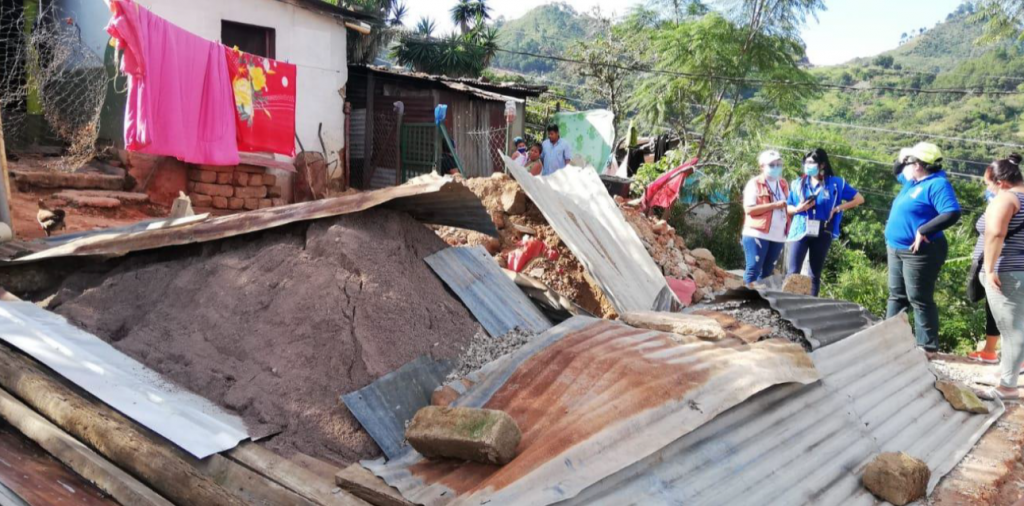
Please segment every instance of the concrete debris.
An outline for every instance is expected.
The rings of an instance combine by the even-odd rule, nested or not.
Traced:
[[[456,364],[446,381],[451,382],[462,378],[500,357],[513,352],[519,349],[536,335],[532,332],[517,328],[495,339],[483,332],[479,332],[474,336],[458,359]]]
[[[972,390],[962,383],[953,381],[943,380],[937,380],[935,384],[936,388],[941,391],[945,398],[955,410],[970,412],[976,414],[989,414],[989,409],[977,396]]]
[[[863,477],[864,486],[876,496],[897,506],[902,506],[925,497],[931,472],[924,462],[905,453],[886,452],[881,454],[866,466]]]
[[[803,333],[789,322],[782,318],[780,314],[771,308],[768,302],[762,299],[746,301],[732,301],[704,306],[700,308],[720,312],[736,318],[740,322],[762,328],[770,329],[772,332],[761,339],[766,339],[778,337],[802,345],[806,351],[810,351],[811,347]]]
[[[711,318],[705,316],[675,313],[653,312],[629,312],[620,316],[622,321],[632,326],[676,334],[683,336],[691,336],[707,340],[720,340],[727,336],[720,323]]]
[[[418,411],[406,431],[406,437],[413,448],[426,457],[431,458],[451,458],[489,464],[503,465],[514,459],[522,434],[516,422],[507,414],[501,411],[484,409],[429,406]]]
[[[782,291],[793,294],[802,295],[811,295],[812,289],[812,282],[810,277],[800,274],[791,274],[786,277],[783,283]]]
[[[517,188],[506,190],[501,197],[502,210],[509,215],[522,215],[526,210],[526,206],[527,198],[524,192],[523,192]]]

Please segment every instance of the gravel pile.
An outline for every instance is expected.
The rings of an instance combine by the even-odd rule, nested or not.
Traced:
[[[732,301],[707,305],[706,309],[720,312],[731,316],[744,323],[763,328],[770,329],[774,332],[764,339],[781,338],[802,345],[807,352],[811,350],[810,344],[802,332],[785,319],[776,311],[771,308],[767,301],[761,300],[752,300],[750,301]]]
[[[487,364],[502,356],[514,352],[523,346],[537,334],[517,328],[498,338],[493,338],[483,331],[477,332],[459,358],[455,367],[446,379],[446,383],[463,378]]]

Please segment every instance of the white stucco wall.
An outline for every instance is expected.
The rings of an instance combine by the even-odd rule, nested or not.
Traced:
[[[318,124],[323,123],[322,135],[331,160],[335,159],[344,142],[343,100],[338,91],[347,83],[346,32],[342,23],[326,15],[292,5],[281,0],[139,0],[140,4],[173,23],[199,36],[219,42],[221,38],[221,21],[226,20],[276,29],[276,60],[297,65],[297,92],[296,132],[307,151],[321,151],[317,136]],[[108,38],[104,30],[109,16],[102,0],[61,0],[65,9],[75,13],[87,44],[101,48]]]

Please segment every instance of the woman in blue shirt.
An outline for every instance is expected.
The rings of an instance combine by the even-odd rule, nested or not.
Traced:
[[[789,245],[788,260],[788,274],[798,274],[809,254],[810,275],[812,283],[812,295],[819,296],[821,275],[830,245],[840,235],[840,224],[844,211],[854,208],[864,203],[864,197],[843,179],[835,176],[827,154],[823,149],[819,148],[805,156],[803,167],[804,175],[792,182],[787,204],[793,219],[787,240]]]
[[[939,147],[929,143],[920,143],[911,148],[902,150],[893,171],[902,187],[893,203],[885,230],[888,258],[889,280],[888,318],[912,307],[914,311],[917,344],[928,352],[938,352],[939,340],[939,317],[934,295],[937,278],[948,254],[948,245],[942,231],[956,224],[962,213],[954,191],[941,166],[942,156]]]

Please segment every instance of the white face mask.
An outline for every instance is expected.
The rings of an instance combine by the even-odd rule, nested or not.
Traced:
[[[903,169],[902,176],[903,174],[904,179],[908,180],[908,181],[916,179],[915,177],[916,169],[916,165],[906,165]]]

